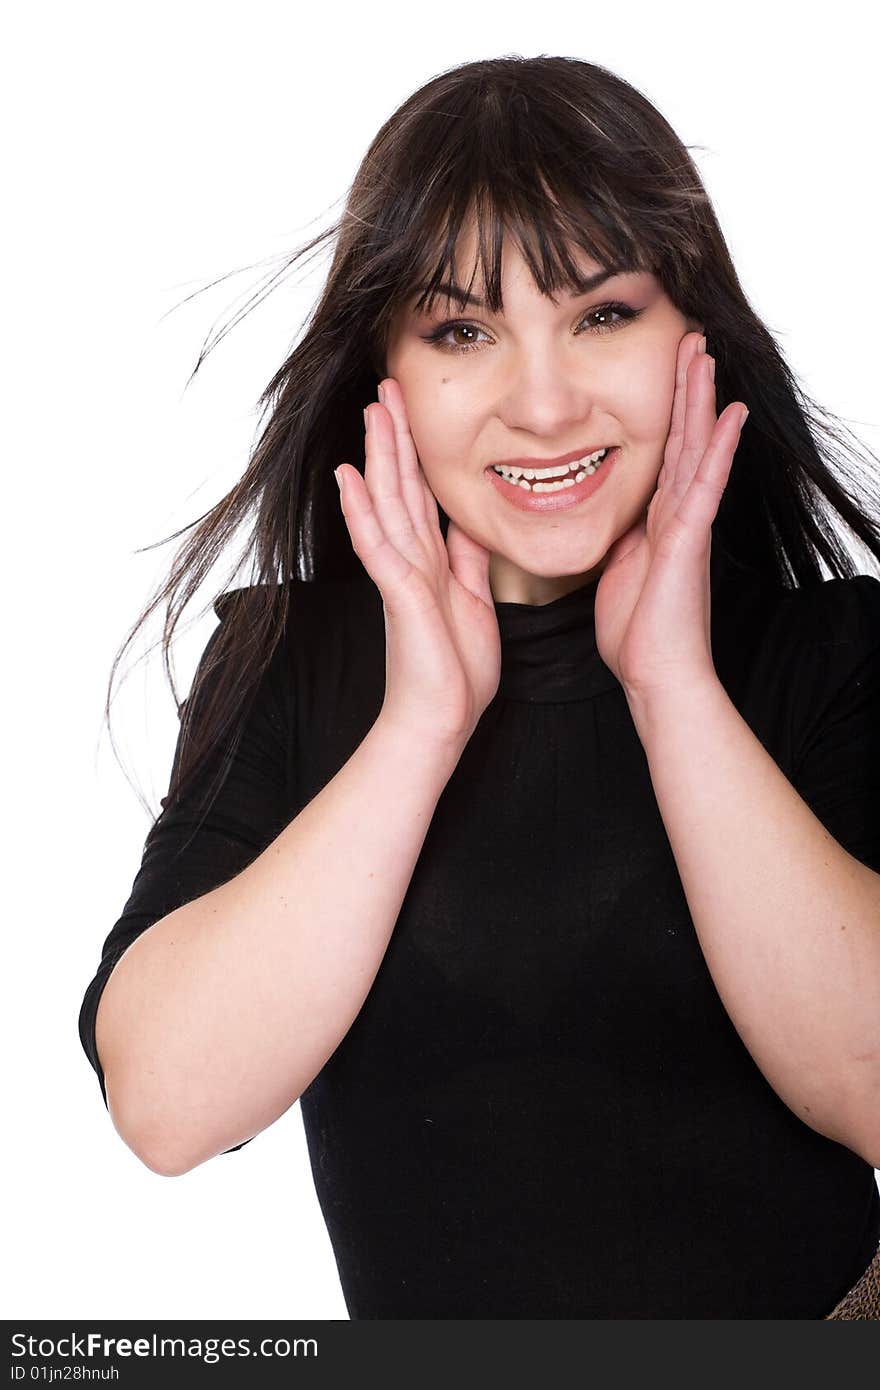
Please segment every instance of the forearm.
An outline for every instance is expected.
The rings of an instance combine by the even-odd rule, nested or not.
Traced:
[[[164,917],[134,941],[112,971],[98,1009],[96,1035],[112,1118],[123,1139],[152,1167],[167,1173],[182,1172],[262,1131],[294,1103],[344,1037],[365,1000],[385,953],[437,802],[458,758],[458,750],[417,744],[380,718],[345,765],[258,858],[232,880]]]
[[[628,694],[631,713],[647,757],[654,790],[704,956],[721,999],[747,1048],[773,1088],[805,1124],[849,1147],[876,1166],[880,1163],[880,876],[856,860],[827,832],[738,713],[719,680],[712,678],[683,691],[642,701]]]

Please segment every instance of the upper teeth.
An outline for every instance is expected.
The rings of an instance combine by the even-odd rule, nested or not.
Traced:
[[[556,478],[563,478],[573,471],[576,472],[582,469],[592,470],[604,457],[609,449],[603,449],[565,465],[558,465],[552,468],[542,469],[523,468],[514,466],[509,467],[493,466],[495,471],[501,475],[515,479],[524,478],[528,480],[550,480]]]

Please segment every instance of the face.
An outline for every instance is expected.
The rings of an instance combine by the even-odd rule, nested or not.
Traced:
[[[610,277],[586,296],[560,291],[556,305],[540,294],[517,248],[508,242],[502,263],[503,316],[471,303],[459,314],[458,305],[436,298],[431,314],[414,315],[415,294],[395,320],[388,344],[385,373],[400,383],[411,431],[427,483],[447,515],[490,552],[489,582],[495,600],[541,605],[600,576],[610,546],[645,513],[654,493],[671,419],[677,349],[683,335],[702,326],[681,316],[651,273],[629,272]],[[524,459],[537,469],[567,454],[580,458],[604,446],[615,446],[592,475],[558,490],[533,492],[503,481],[490,465]],[[476,253],[472,232],[457,256],[468,284]],[[585,275],[601,270],[582,253],[573,253]],[[482,298],[478,276],[471,293]],[[574,480],[584,466],[565,475]]]

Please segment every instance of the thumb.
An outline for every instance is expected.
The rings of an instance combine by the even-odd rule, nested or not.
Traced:
[[[624,560],[628,555],[642,544],[647,534],[647,526],[644,519],[640,519],[613,543],[606,554],[604,569],[608,569]]]
[[[491,606],[493,601],[489,580],[490,551],[462,530],[451,518],[447,530],[446,545],[450,569],[454,576],[465,588]]]

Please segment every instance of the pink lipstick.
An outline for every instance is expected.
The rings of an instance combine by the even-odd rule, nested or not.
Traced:
[[[522,479],[511,481],[500,475],[492,465],[486,471],[493,485],[500,495],[512,505],[526,512],[555,512],[575,507],[592,497],[601,486],[613,467],[620,453],[620,446],[615,446],[608,451],[593,473],[582,477],[582,481],[576,482],[577,472],[570,472],[567,477],[545,480],[549,482],[562,482],[564,486],[548,491],[533,492],[530,482],[526,480],[527,486],[522,486]]]

